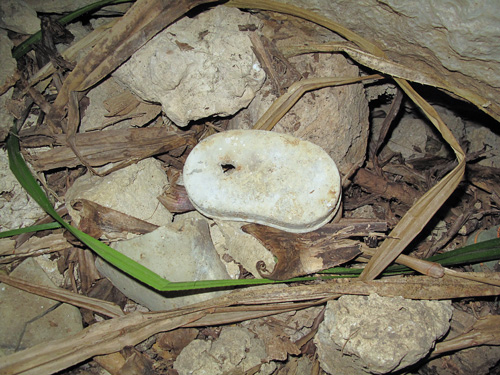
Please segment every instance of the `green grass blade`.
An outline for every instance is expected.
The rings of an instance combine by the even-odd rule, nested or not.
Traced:
[[[60,228],[62,227],[60,223],[56,222],[52,222],[50,223],[42,224],[11,230],[0,232],[0,238],[5,238],[25,233],[38,231],[55,229]]]
[[[96,239],[65,222],[57,213],[43,191],[35,180],[20,153],[19,142],[16,130],[14,126],[10,135],[7,140],[7,147],[8,151],[10,168],[20,183],[39,205],[61,225],[87,246],[108,262],[134,278],[160,291],[176,291],[215,288],[237,286],[245,286],[283,282],[305,281],[310,280],[317,280],[317,277],[304,277],[296,278],[284,281],[275,281],[266,279],[214,280],[187,282],[170,282],[152,271]]]
[[[468,264],[475,264],[495,260],[500,260],[500,239],[494,239],[470,245],[444,253],[435,255],[424,260],[438,263],[445,267],[454,266],[458,266]],[[335,267],[319,272],[322,274],[346,274],[357,275],[361,273],[362,269]],[[409,268],[402,265],[392,265],[384,271],[383,275],[398,273],[414,272]]]
[[[51,216],[62,226],[66,229],[105,260],[140,281],[157,289],[162,288],[166,288],[169,282],[150,270],[96,239],[88,235],[67,223],[62,218],[55,210],[45,194],[36,181],[20,153],[19,142],[16,129],[14,125],[11,135],[7,138],[7,145],[9,160],[9,165],[12,172],[23,187],[34,200]]]

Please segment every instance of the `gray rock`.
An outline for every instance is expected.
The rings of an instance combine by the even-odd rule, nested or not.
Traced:
[[[78,332],[82,329],[81,315],[78,308],[67,304],[62,304],[54,300],[32,294],[4,284],[0,284],[0,315],[2,319],[0,326],[0,336],[1,350],[5,355],[45,342],[65,337]],[[19,265],[10,275],[14,277],[40,285],[55,287],[35,260],[28,258]]]
[[[33,34],[40,30],[40,19],[38,19],[37,14],[24,0],[2,0],[0,3],[0,27],[23,34]]]
[[[3,30],[0,30],[0,63],[2,67],[0,70],[0,87],[4,84],[9,77],[13,75],[17,66],[16,60],[11,57],[11,51],[13,44],[7,35],[7,31]],[[0,96],[0,141],[3,141],[7,136],[9,131],[13,124],[14,117],[12,115],[7,109],[7,102],[11,99],[14,89],[10,88],[7,92]]]
[[[228,279],[229,277],[215,250],[211,241],[207,222],[203,219],[187,219],[182,222],[159,228],[151,233],[126,241],[117,242],[112,247],[168,280],[175,282],[222,279]],[[97,259],[96,264],[99,271],[111,280],[114,285],[128,297],[151,310],[166,310],[204,301],[222,294],[219,292],[197,293],[175,293],[159,292],[139,282],[100,259]]]
[[[221,332],[219,338],[213,341],[195,340],[185,347],[177,358],[174,364],[174,369],[181,375],[195,375],[233,373],[243,373],[255,366],[260,365],[267,356],[264,343],[246,328],[232,327],[224,327]],[[258,374],[270,374],[276,369],[276,364],[271,363],[267,364],[263,364]]]
[[[500,54],[500,2],[494,0],[478,2],[474,0],[452,1],[441,1],[425,0],[414,2],[395,0],[359,0],[354,2],[349,0],[286,0],[286,2],[312,10],[335,21],[377,44],[396,62],[421,71],[432,69],[447,80],[450,84],[467,88],[496,104],[500,104],[500,76],[499,72]]]
[[[420,301],[406,300],[402,297],[386,298],[373,294],[368,297],[360,296],[343,296],[336,301],[328,302],[324,320],[321,324],[315,339],[322,368],[330,374],[357,374],[368,373],[381,374],[402,369],[415,363],[426,355],[434,345],[435,341],[444,335],[449,328],[452,311],[451,301]]]
[[[489,167],[500,168],[500,154],[498,150],[500,150],[500,134],[498,133],[498,129],[491,129],[485,126],[481,126],[480,124],[468,124],[466,131],[466,138],[470,143],[469,152],[479,151],[486,146],[487,153],[485,158],[479,161],[478,164]]]
[[[177,125],[186,126],[190,121],[211,116],[228,116],[247,106],[253,98],[265,79],[265,75],[251,49],[251,43],[246,32],[239,31],[238,25],[257,24],[259,19],[235,9],[219,7],[192,18],[183,18],[160,33],[139,50],[112,75],[119,80],[144,100],[161,103],[165,114]]]

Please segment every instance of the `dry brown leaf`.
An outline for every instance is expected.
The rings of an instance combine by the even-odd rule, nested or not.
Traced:
[[[274,280],[285,280],[300,276],[311,274],[348,262],[360,254],[361,254],[359,241],[344,239],[338,239],[322,232],[315,232],[300,234],[295,234],[258,224],[249,224],[242,227],[244,232],[252,235],[277,257],[277,262],[272,272],[268,272],[265,264],[261,261],[257,263],[257,269],[262,277]]]
[[[388,75],[406,80],[440,88],[457,95],[467,100],[496,120],[500,121],[500,109],[497,105],[474,93],[470,90],[450,85],[438,75],[434,74],[430,71],[424,72],[415,70],[389,60],[385,57],[372,54],[357,48],[350,43],[338,42],[318,44],[312,44],[301,46],[289,46],[285,52],[287,55],[300,53],[317,52],[345,52],[355,61],[374,70]]]
[[[43,237],[32,237],[27,241],[13,251],[11,255],[7,255],[0,257],[0,264],[7,263],[11,263],[12,261],[47,253],[62,251],[73,247],[64,236],[62,232],[58,233],[54,233]],[[11,241],[1,243],[8,245],[12,243]],[[9,248],[7,246],[6,252]]]
[[[101,166],[108,163],[132,160],[137,161],[155,155],[160,154],[179,147],[191,144],[195,141],[191,133],[180,135],[175,134],[163,127],[159,128],[136,128],[98,132],[79,133],[74,136],[75,144],[83,158],[92,166]],[[66,167],[74,167],[81,165],[81,161],[75,155],[70,147],[62,145],[28,157],[33,167],[40,171]],[[55,136],[55,144],[65,144],[64,135]]]
[[[158,226],[137,218],[131,216],[116,210],[103,206],[95,202],[90,201],[86,199],[79,199],[68,203],[80,213],[79,229],[95,238],[100,238],[104,233],[108,238],[126,237],[126,233],[145,234],[154,231]]]
[[[350,84],[373,79],[380,79],[384,76],[376,75],[368,75],[370,76],[359,77],[337,78],[339,77],[327,78],[312,78],[306,79],[296,82],[289,87],[285,94],[276,99],[268,109],[254,125],[252,129],[263,130],[271,130],[274,126],[290,109],[306,92],[319,89],[326,87]]]
[[[170,330],[180,327],[196,327],[232,323],[299,309],[322,303],[327,299],[335,298],[341,293],[360,295],[378,294],[382,296],[401,296],[414,299],[447,299],[477,296],[488,296],[500,294],[500,287],[488,285],[472,281],[446,276],[440,279],[435,279],[423,276],[392,278],[370,281],[364,281],[348,279],[335,280],[315,285],[303,285],[291,287],[280,285],[264,288],[251,288],[234,292],[205,302],[168,312],[142,313],[137,312],[121,317],[97,323],[70,337],[41,344],[3,358],[0,362],[0,373],[5,374],[47,374],[59,371],[94,356],[114,352],[128,345],[135,345],[156,333]],[[500,280],[500,274],[487,274],[491,278]]]
[[[473,325],[469,331],[450,340],[446,340],[437,344],[435,350],[430,354],[433,357],[446,352],[454,351],[476,346],[485,345],[500,345],[500,315],[490,315],[480,319]]]

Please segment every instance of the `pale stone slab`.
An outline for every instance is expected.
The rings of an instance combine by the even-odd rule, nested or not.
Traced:
[[[315,230],[330,221],[340,207],[341,185],[340,176],[335,163],[322,148],[310,142],[301,140],[286,134],[254,130],[232,130],[219,133],[205,139],[194,148],[186,160],[183,172],[184,183],[190,200],[198,211],[211,218],[259,223],[287,231],[300,233]]]
[[[395,372],[411,365],[425,357],[434,346],[435,342],[448,331],[453,310],[450,301],[417,301],[405,299],[401,297],[383,297],[373,294],[369,296],[342,296],[337,300],[328,302],[324,318],[314,339],[322,368],[329,374],[383,374]]]
[[[81,315],[77,307],[66,304],[62,304],[57,301],[29,293],[2,283],[0,283],[0,314],[1,318],[0,331],[0,349],[5,355],[48,341],[61,338],[76,333],[82,329]],[[38,285],[55,287],[54,285],[34,259],[29,258],[24,261],[9,275]]]
[[[160,226],[170,223],[172,219],[172,215],[164,206],[160,204],[156,197],[162,193],[164,188],[168,186],[168,178],[162,168],[161,162],[152,158],[148,158],[137,163],[116,171],[104,177],[95,176],[89,172],[85,175],[78,178],[68,190],[65,197],[68,211],[72,219],[77,225],[80,221],[80,213],[71,206],[76,199],[86,199],[104,206]]]
[[[205,219],[193,219],[187,218],[183,221],[159,228],[152,232],[130,240],[117,242],[112,247],[131,258],[166,279],[173,282],[224,279],[230,279],[211,241],[208,225]],[[96,262],[99,271],[110,280],[123,294],[151,310],[168,310],[203,301],[218,296],[222,292],[178,292],[170,293],[157,291],[139,282],[99,258]]]

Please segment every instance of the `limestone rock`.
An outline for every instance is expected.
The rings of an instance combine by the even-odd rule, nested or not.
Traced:
[[[361,296],[343,296],[336,301],[328,301],[324,320],[321,324],[315,339],[322,368],[329,373],[357,374],[366,373],[381,374],[402,369],[415,363],[427,355],[437,339],[443,336],[449,329],[452,310],[450,301],[418,301],[406,300],[402,297],[386,298],[374,294],[367,297]]]
[[[120,100],[124,104],[128,102],[132,104],[133,99],[137,100],[127,90],[122,87],[111,77],[91,89],[87,95],[90,101],[89,106],[85,109],[85,114],[82,118],[79,130],[81,132],[91,131],[101,129],[122,129],[137,126],[141,126],[155,118],[160,112],[160,106],[137,101],[137,106],[126,114],[131,117],[118,121],[113,117],[106,117],[110,115],[109,109],[115,110],[115,108],[110,107],[109,103],[115,103]],[[118,122],[112,123],[113,120]]]
[[[27,193],[14,176],[9,168],[7,152],[4,150],[0,150],[0,231],[16,229],[32,225],[39,219],[45,216],[45,212]]]
[[[257,24],[258,20],[249,14],[223,7],[218,7],[192,18],[184,17],[160,33],[139,50],[112,75],[118,79],[144,100],[161,103],[165,114],[177,125],[186,126],[190,121],[211,116],[228,116],[247,106],[263,83],[265,75],[251,49],[251,43],[246,32],[239,31],[238,25]]]
[[[273,130],[280,133],[286,133],[318,145],[324,149],[337,164],[341,174],[345,174],[355,165],[360,166],[364,161],[368,137],[368,104],[361,83],[339,87],[328,87],[305,94],[276,125]],[[360,74],[357,67],[348,63],[344,56],[321,54],[317,56],[299,56],[288,59],[300,73],[309,77],[354,77]],[[267,81],[247,109],[236,116],[230,121],[229,128],[234,129],[247,129],[252,127],[271,105],[277,97],[273,93],[271,84]]]
[[[177,358],[174,364],[174,369],[181,375],[195,375],[212,374],[235,373],[243,373],[255,366],[260,365],[267,356],[265,349],[264,343],[246,328],[232,327],[224,327],[221,332],[219,338],[213,341],[197,340],[193,341],[184,348]],[[260,370],[257,374],[265,375],[270,374],[275,370],[276,364],[271,363],[267,364],[263,364]]]
[[[82,324],[80,312],[76,307],[23,291],[5,284],[1,284],[0,291],[0,314],[2,318],[2,324],[0,324],[0,339],[3,353],[8,354],[45,342],[65,337],[78,332],[82,329]],[[17,278],[41,285],[54,287],[54,285],[33,258],[27,258],[9,275]]]
[[[131,240],[116,242],[112,247],[170,281],[192,281],[218,279],[228,279],[229,277],[212,244],[207,223],[202,219],[187,219],[182,222],[159,228],[152,232]],[[160,292],[146,286],[118,270],[99,258],[96,263],[100,272],[111,280],[114,285],[125,295],[151,310],[168,310],[203,301],[218,296],[220,292],[189,294]]]
[[[355,2],[348,0],[285,0],[285,2],[312,10],[346,27],[380,46],[388,55],[394,61],[420,71],[432,71],[446,79],[450,84],[469,89],[496,104],[500,105],[500,76],[498,67],[500,62],[500,3],[496,1],[478,2],[474,0],[454,1],[441,1],[425,0],[417,2],[411,2],[396,0],[360,0]]]
[[[72,202],[78,198],[83,198],[156,225],[164,225],[172,221],[172,215],[164,206],[160,204],[156,197],[160,195],[168,184],[168,179],[159,161],[149,158],[114,172],[104,177],[95,176],[89,173],[77,179],[66,193],[66,206],[71,217],[77,225],[80,220],[79,212],[71,207]]]

